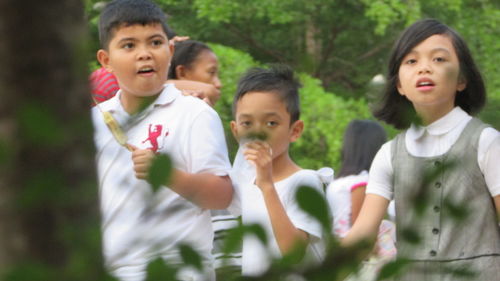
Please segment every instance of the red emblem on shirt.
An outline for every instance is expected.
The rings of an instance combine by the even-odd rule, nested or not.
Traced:
[[[150,149],[154,152],[158,152],[156,151],[159,149],[158,138],[162,135],[163,127],[162,125],[154,125],[154,129],[152,129],[153,125],[151,124],[149,124],[148,133],[148,138],[143,141],[142,143],[144,143],[147,141],[149,141],[151,145]],[[168,134],[168,129],[167,132],[166,131],[165,136],[169,135]]]

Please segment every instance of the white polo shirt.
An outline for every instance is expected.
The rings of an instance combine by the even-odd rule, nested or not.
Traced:
[[[95,129],[95,137],[100,193],[104,254],[107,265],[112,271],[124,266],[146,263],[149,259],[160,256],[171,262],[180,262],[177,250],[178,243],[188,243],[204,258],[205,262],[210,263],[213,235],[209,211],[200,208],[166,187],[162,187],[155,194],[147,181],[136,179],[130,152],[118,144],[105,124],[98,108],[94,106],[92,113]],[[120,102],[121,92],[111,99],[98,105],[102,110],[111,112],[127,135],[130,144],[143,149],[151,148],[160,153],[169,155],[177,169],[190,173],[206,172],[221,176],[227,175],[230,167],[223,129],[220,119],[216,112],[204,102],[194,97],[184,96],[172,85],[168,84],[155,102],[139,114],[132,116],[125,112]]]
[[[405,144],[408,151],[411,155],[419,157],[432,157],[441,155],[447,152],[458,139],[460,135],[472,117],[459,107],[456,107],[443,117],[429,125],[425,127],[418,127],[413,125],[405,132]],[[484,176],[488,188],[492,197],[500,195],[500,177],[498,176],[500,172],[500,134],[495,128],[485,128],[481,133],[478,146],[477,159],[473,159],[478,162],[479,167]],[[369,173],[370,177],[366,192],[379,195],[389,200],[393,198],[394,187],[392,186],[393,170],[391,158],[391,143],[395,140],[391,140],[383,145],[376,155],[374,159]]]

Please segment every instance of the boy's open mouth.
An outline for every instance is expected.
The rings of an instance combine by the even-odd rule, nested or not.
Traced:
[[[151,67],[145,67],[140,69],[139,69],[137,73],[139,74],[143,74],[150,73],[154,72],[154,69]]]

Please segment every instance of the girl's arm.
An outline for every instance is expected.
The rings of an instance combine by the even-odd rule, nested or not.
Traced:
[[[494,201],[497,213],[497,219],[500,223],[500,195],[498,195],[494,197]]]
[[[344,246],[351,246],[364,240],[375,241],[381,221],[384,217],[390,201],[387,199],[381,196],[373,194],[366,194],[361,210],[355,222],[345,238],[340,242]]]
[[[214,85],[202,82],[190,80],[184,80],[169,79],[167,82],[175,85],[175,87],[182,91],[183,95],[191,95],[199,98],[203,100],[213,107],[220,98],[220,90],[215,87]]]
[[[366,185],[362,185],[364,186],[356,186],[356,188],[351,191],[351,224],[354,224],[358,216],[362,206],[365,196]]]
[[[287,214],[275,189],[272,177],[272,159],[270,146],[266,142],[256,141],[248,144],[244,154],[246,159],[254,164],[256,168],[256,179],[255,183],[260,189],[263,195],[265,203],[271,223],[274,235],[282,255],[289,253],[299,245],[307,245],[308,237],[307,233],[295,227]]]

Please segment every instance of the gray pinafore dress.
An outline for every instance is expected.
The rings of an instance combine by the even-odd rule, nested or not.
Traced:
[[[445,154],[434,157],[416,157],[409,154],[405,144],[405,134],[401,133],[396,137],[392,147],[392,164],[394,168],[394,176],[393,181],[396,212],[398,258],[409,259],[410,263],[404,267],[401,275],[394,280],[417,281],[435,281],[476,280],[487,281],[500,280],[500,229],[497,219],[495,206],[477,162],[477,149],[481,132],[488,126],[474,117],[467,125],[457,141]]]

